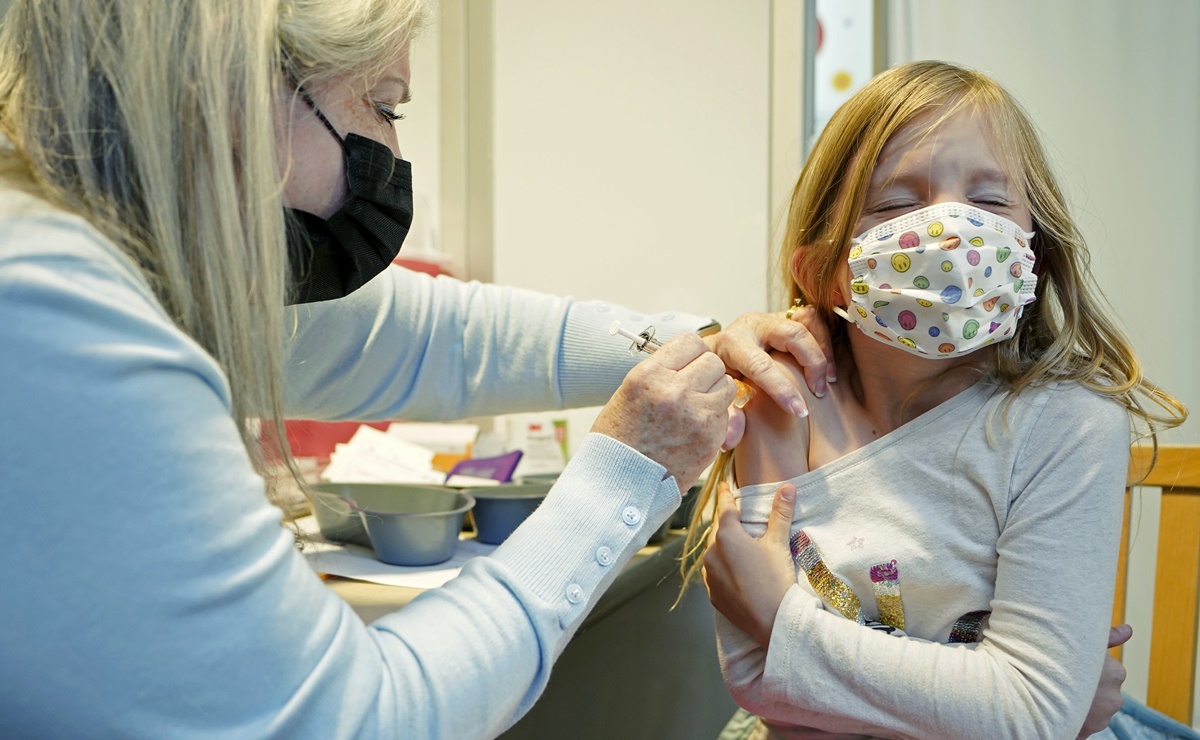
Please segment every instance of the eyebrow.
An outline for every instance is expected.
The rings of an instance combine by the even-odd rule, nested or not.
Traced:
[[[382,83],[394,83],[399,85],[402,89],[402,94],[399,101],[401,103],[408,103],[411,99],[411,91],[408,82],[401,77],[394,75],[381,78],[377,84]]]
[[[1012,185],[1011,181],[1007,174],[1001,170],[995,169],[983,169],[976,170],[971,173],[975,182],[998,184],[1008,186]]]
[[[874,192],[895,186],[908,187],[914,187],[925,182],[927,178],[922,172],[905,168],[899,172],[892,172],[888,177],[877,183],[873,180],[867,187]],[[973,184],[989,184],[1002,186],[1006,188],[1012,187],[1013,183],[1004,171],[998,169],[985,168],[969,171],[970,179]]]

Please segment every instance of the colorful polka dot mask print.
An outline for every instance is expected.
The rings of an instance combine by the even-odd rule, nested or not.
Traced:
[[[833,309],[867,335],[920,356],[938,358],[958,356],[1011,337],[1025,305],[1034,301],[1037,278],[1032,269],[1036,258],[1029,246],[1034,235],[998,215],[959,203],[944,203],[915,211],[873,227],[852,241],[849,263],[852,272],[850,309]]]

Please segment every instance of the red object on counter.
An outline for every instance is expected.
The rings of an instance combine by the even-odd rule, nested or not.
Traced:
[[[293,455],[297,457],[307,457],[328,460],[336,444],[348,442],[358,428],[363,422],[352,421],[342,422],[330,422],[290,420],[284,422]],[[385,431],[391,422],[368,423],[374,428]]]

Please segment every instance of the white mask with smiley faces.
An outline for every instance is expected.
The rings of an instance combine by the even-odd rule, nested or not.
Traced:
[[[852,274],[849,311],[836,307],[835,312],[857,325],[864,334],[922,357],[937,358],[959,356],[1011,337],[1025,305],[1034,301],[1037,279],[1033,269],[1035,258],[1030,246],[1034,234],[995,214],[960,203],[942,203],[915,211],[875,226],[852,240],[849,262]]]

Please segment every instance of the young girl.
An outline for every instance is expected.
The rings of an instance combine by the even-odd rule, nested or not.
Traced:
[[[830,320],[840,381],[809,401],[809,418],[790,418],[760,402],[746,406],[746,433],[734,452],[719,459],[705,495],[731,476],[737,486],[741,522],[754,537],[763,532],[781,481],[796,488],[790,543],[792,558],[763,629],[717,616],[723,675],[738,704],[761,717],[752,737],[804,737],[829,734],[895,737],[1075,737],[1097,686],[1111,611],[1132,421],[1153,430],[1182,423],[1186,409],[1144,379],[1132,349],[1105,314],[1088,276],[1086,245],[1071,219],[1028,118],[1006,91],[981,74],[940,62],[917,62],[882,73],[840,109],[820,137],[793,193],[783,258],[795,305],[813,305]],[[729,573],[724,565],[736,514],[727,502],[705,563],[715,602],[742,578],[770,579],[769,571]],[[694,518],[693,553],[701,548],[700,506]],[[796,364],[781,356],[777,362],[800,378]],[[700,559],[684,566],[695,575]]]

